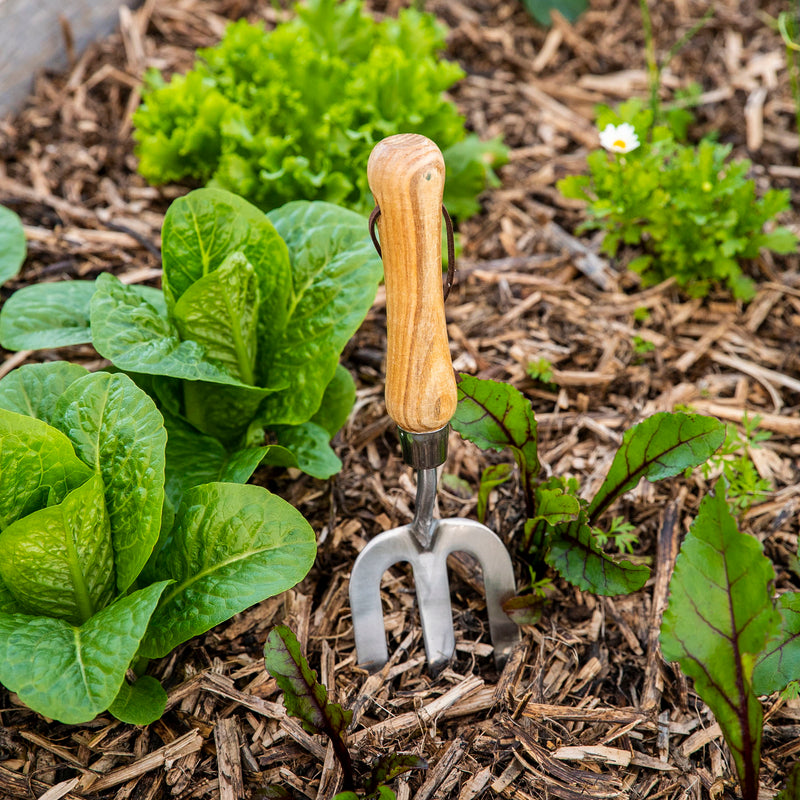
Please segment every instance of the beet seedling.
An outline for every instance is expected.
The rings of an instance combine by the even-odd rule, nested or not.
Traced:
[[[757,538],[739,531],[728,504],[724,480],[717,483],[715,494],[705,497],[678,556],[669,588],[669,604],[663,616],[660,639],[664,659],[678,663],[683,671],[694,680],[695,689],[714,714],[732,754],[744,800],[757,800],[763,715],[759,697],[782,690],[800,675],[800,592],[787,592],[773,600],[774,569]]]
[[[641,478],[654,481],[678,475],[685,470],[702,464],[719,448],[725,437],[725,427],[715,418],[681,413],[657,413],[626,431],[603,483],[590,501],[579,498],[577,480],[556,476],[541,481],[536,420],[529,401],[515,388],[507,384],[460,375],[458,408],[451,424],[461,435],[482,449],[511,450],[518,468],[527,517],[520,548],[536,560],[545,562],[578,588],[605,595],[625,594],[641,589],[651,573],[647,566],[612,556],[602,550],[601,543],[611,534],[599,528],[600,519],[619,497],[636,487]],[[503,476],[495,467],[491,481],[496,485]]]
[[[412,769],[423,769],[427,767],[426,761],[418,756],[394,753],[379,758],[370,765],[368,774],[359,780],[346,744],[346,731],[352,720],[353,712],[329,701],[326,687],[317,680],[316,673],[310,667],[293,632],[286,625],[277,625],[268,635],[264,650],[265,666],[284,694],[284,703],[287,713],[298,719],[308,734],[323,734],[328,737],[343,774],[343,791],[337,794],[333,800],[394,800],[395,794],[387,784],[397,776]],[[279,786],[269,786],[263,794],[264,800],[280,800],[294,797],[291,791]]]

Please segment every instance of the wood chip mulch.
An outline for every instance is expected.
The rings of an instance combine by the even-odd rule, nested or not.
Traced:
[[[267,633],[278,621],[290,624],[334,698],[356,711],[349,743],[359,765],[392,750],[425,756],[430,767],[396,781],[398,799],[547,798],[723,798],[738,794],[730,756],[712,716],[682,675],[661,659],[656,638],[678,544],[710,483],[700,475],[636,488],[613,510],[638,526],[637,555],[653,563],[654,577],[643,591],[628,597],[594,598],[557,579],[540,623],[524,627],[523,642],[500,674],[494,668],[477,571],[466,557],[450,557],[457,657],[435,678],[425,667],[412,585],[404,567],[390,569],[382,584],[391,661],[373,676],[356,666],[347,588],[352,561],[370,537],[410,520],[415,491],[383,405],[384,304],[381,295],[344,356],[360,385],[356,410],[336,443],[345,468],[330,482],[263,471],[257,478],[298,506],[318,531],[319,557],[309,576],[295,589],[250,609],[150,666],[169,692],[168,712],[146,729],[121,724],[105,713],[87,725],[67,726],[42,719],[0,688],[0,798],[127,800],[257,797],[261,786],[278,782],[313,800],[333,797],[342,776],[324,739],[308,735],[284,713],[277,687],[263,668],[262,649]],[[800,498],[800,262],[797,255],[761,258],[750,270],[759,283],[758,297],[744,307],[722,292],[691,300],[669,281],[643,291],[622,267],[598,257],[596,240],[572,236],[581,208],[559,196],[554,181],[584,169],[586,152],[597,146],[593,107],[647,92],[641,19],[637,0],[596,0],[573,26],[558,18],[549,30],[537,27],[516,0],[432,0],[427,6],[450,26],[449,53],[469,74],[452,92],[471,128],[483,136],[503,135],[512,152],[498,188],[485,193],[483,213],[461,226],[460,278],[447,307],[455,369],[513,383],[532,400],[539,422],[542,462],[548,474],[573,474],[589,494],[602,479],[624,430],[651,413],[684,405],[739,425],[746,410],[772,435],[751,457],[774,488],[745,514],[741,527],[759,538],[777,567],[777,589],[800,588],[796,565]],[[145,67],[182,71],[191,65],[193,49],[217,42],[227,20],[244,15],[273,23],[286,13],[274,5],[253,0],[147,0],[137,11],[122,10],[119,32],[91,47],[63,74],[42,74],[24,110],[0,123],[0,202],[17,210],[26,224],[30,253],[20,279],[3,288],[3,298],[24,284],[114,272],[129,282],[158,282],[159,234],[165,208],[185,187],[150,188],[135,172],[130,120]],[[800,199],[799,146],[783,44],[766,22],[783,8],[783,3],[722,0],[704,29],[674,58],[663,78],[669,92],[696,79],[703,86],[694,137],[713,131],[751,161],[758,185],[789,188]],[[766,698],[761,796],[773,797],[800,753],[800,701]],[[500,455],[482,453],[453,434],[440,501],[441,515],[474,517],[479,473]],[[658,50],[662,54],[705,13],[708,4],[687,0],[651,3]],[[487,522],[513,548],[524,518],[516,486],[496,490]],[[100,369],[104,364],[89,346],[55,352],[3,353],[0,375],[27,361],[70,358]],[[527,377],[527,364],[544,357],[553,365],[552,387]],[[376,14],[394,13],[400,2],[372,3]],[[800,232],[797,210],[781,221]],[[529,577],[517,558],[519,589]]]

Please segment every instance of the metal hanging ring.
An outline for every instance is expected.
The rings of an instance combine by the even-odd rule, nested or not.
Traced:
[[[456,271],[455,256],[454,230],[452,220],[445,206],[442,204],[442,213],[444,218],[446,231],[448,267],[443,290],[443,296],[446,301],[454,284]],[[378,218],[381,213],[379,206],[376,205],[369,217],[369,232],[374,246],[379,256],[382,256],[382,250],[376,234],[376,226]]]
[[[380,258],[382,258],[382,250],[376,234],[376,226],[377,220],[381,213],[378,204],[372,211],[369,218],[369,232],[374,246]]]

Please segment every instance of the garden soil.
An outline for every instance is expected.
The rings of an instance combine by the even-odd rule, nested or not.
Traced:
[[[0,688],[0,798],[136,800],[257,797],[264,784],[279,783],[310,799],[332,798],[342,779],[329,747],[285,716],[276,684],[264,671],[262,649],[268,631],[280,621],[291,625],[334,699],[355,710],[349,744],[359,766],[388,751],[424,756],[429,767],[395,781],[398,799],[555,798],[566,800],[613,798],[721,798],[737,796],[731,759],[715,721],[686,679],[660,656],[656,637],[677,547],[711,484],[701,473],[630,491],[612,512],[637,525],[636,557],[651,562],[655,574],[644,590],[628,597],[596,598],[555,578],[540,621],[523,627],[523,642],[500,674],[493,665],[478,571],[465,557],[450,557],[457,656],[436,678],[426,670],[411,579],[403,565],[389,570],[382,585],[391,661],[372,677],[356,666],[347,591],[349,572],[357,553],[372,536],[410,520],[415,490],[383,403],[384,299],[381,293],[343,358],[359,385],[356,409],[334,443],[344,469],[328,483],[279,471],[259,471],[255,479],[298,506],[318,531],[319,557],[308,577],[293,590],[250,609],[150,666],[170,694],[164,718],[144,729],[116,722],[108,713],[77,727],[45,720]],[[599,145],[592,109],[647,93],[642,23],[637,0],[596,0],[573,26],[558,17],[550,29],[537,27],[517,0],[431,0],[426,6],[450,26],[448,56],[459,61],[468,75],[452,92],[471,129],[485,138],[502,134],[511,152],[499,186],[482,195],[483,213],[461,225],[458,282],[446,305],[455,369],[513,383],[531,399],[537,415],[546,474],[574,474],[588,493],[601,482],[624,430],[649,414],[683,405],[734,423],[755,412],[771,437],[751,456],[773,489],[744,515],[741,527],[762,541],[777,570],[777,589],[800,588],[796,565],[800,504],[800,280],[798,256],[763,256],[746,268],[760,285],[756,300],[743,306],[723,291],[692,300],[670,280],[644,290],[621,263],[599,256],[597,238],[576,236],[582,206],[559,196],[556,180],[584,170],[586,153]],[[126,281],[159,284],[159,230],[168,203],[188,187],[151,188],[137,174],[130,127],[143,69],[186,70],[195,48],[218,42],[227,20],[245,16],[274,24],[288,13],[277,5],[247,0],[149,0],[137,11],[122,10],[119,31],[76,58],[64,74],[42,74],[22,111],[0,122],[0,201],[22,215],[31,251],[20,277],[3,288],[3,298],[27,284],[113,272]],[[703,88],[692,138],[716,131],[738,156],[751,158],[758,188],[788,187],[795,208],[781,220],[800,234],[800,155],[784,48],[769,22],[784,6],[775,0],[719,0],[713,17],[671,62],[663,77],[666,95],[697,80]],[[766,697],[761,796],[773,796],[800,755],[800,702]],[[441,515],[474,517],[480,471],[506,457],[479,451],[453,434],[440,497]],[[692,0],[651,3],[657,51],[662,57],[708,7]],[[486,522],[514,549],[524,518],[519,489],[511,482],[495,490]],[[106,364],[86,345],[61,351],[2,353],[2,374],[25,362],[68,358],[99,369]],[[526,365],[543,357],[553,366],[549,385],[528,377]],[[371,6],[377,15],[396,13],[399,2]],[[530,578],[522,559],[516,557],[520,590]]]

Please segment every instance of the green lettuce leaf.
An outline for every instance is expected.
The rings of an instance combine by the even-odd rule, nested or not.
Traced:
[[[337,364],[333,377],[326,387],[319,408],[310,421],[324,428],[329,433],[329,438],[333,438],[346,422],[353,407],[356,396],[356,385],[351,373],[342,364]]]
[[[296,201],[270,212],[268,216],[288,246],[291,259],[294,302],[282,337],[275,344],[264,385],[285,384],[287,388],[266,398],[261,411],[265,424],[297,424],[308,421],[320,408],[325,389],[334,376],[341,351],[360,325],[372,304],[382,273],[382,265],[369,238],[364,217],[328,203]]]
[[[22,613],[22,608],[14,596],[0,578],[0,614],[7,614]]]
[[[469,134],[463,140],[452,145],[443,152],[446,168],[446,174],[444,194],[444,204],[452,218],[461,220],[469,218],[481,210],[476,197],[489,187],[499,186],[500,182],[494,171],[508,162],[508,148],[503,144],[501,135],[487,141],[482,141],[474,134]]]
[[[522,0],[524,6],[535,20],[541,25],[549,28],[552,24],[550,13],[554,9],[562,14],[568,21],[574,22],[580,14],[588,8],[588,0]]]
[[[80,365],[62,361],[56,361],[39,364],[25,365],[14,370],[0,380],[0,408],[38,419],[51,425],[55,414],[56,405],[60,397],[75,380],[88,374],[88,370]]]
[[[108,604],[114,592],[114,568],[109,521],[104,499],[104,486],[100,475],[96,474],[81,486],[71,491],[61,503],[31,513],[8,526],[0,535],[0,576],[25,613],[64,619],[78,626]]]
[[[342,3],[335,0],[315,0],[294,5],[296,13],[270,30],[242,19],[228,26],[220,44],[198,51],[194,68],[185,75],[174,74],[167,83],[154,69],[145,73],[143,103],[134,116],[139,171],[154,183],[186,179],[231,190],[267,211],[297,198],[338,203],[367,214],[372,206],[365,168],[372,145],[395,133],[421,133],[439,144],[449,167],[444,199],[449,209],[466,205],[486,184],[475,185],[473,175],[481,175],[495,148],[490,144],[472,156],[477,163],[463,170],[471,181],[450,170],[448,148],[466,137],[464,120],[454,102],[444,93],[465,75],[459,64],[442,57],[447,29],[432,15],[410,7],[376,21],[360,0]]]
[[[12,294],[0,312],[0,344],[8,350],[49,349],[92,342],[90,311],[91,300],[96,288],[96,281],[66,281],[36,284],[24,287]],[[138,285],[129,287],[132,292],[161,311],[165,309],[162,292],[151,287]]]
[[[270,430],[276,437],[279,445],[291,454],[296,463],[287,465],[285,453],[276,448],[274,452],[267,452],[262,463],[280,466],[296,466],[304,472],[314,477],[324,480],[341,471],[342,463],[330,446],[330,433],[322,427],[312,422],[294,426],[275,426]]]
[[[694,680],[696,691],[713,712],[732,753],[744,798],[751,800],[757,799],[763,713],[752,683],[755,660],[780,622],[780,616],[774,608],[771,595],[774,570],[759,541],[750,535],[740,533],[728,506],[722,482],[717,482],[715,493],[703,499],[697,516],[681,547],[670,583],[669,605],[663,616],[660,637],[663,656],[668,661],[677,661],[684,672]]]
[[[96,290],[91,301],[91,321],[94,346],[103,357],[107,358],[118,368],[125,371],[162,375],[194,381],[204,381],[239,386],[246,386],[217,364],[207,358],[203,347],[192,341],[181,341],[177,328],[162,312],[130,287],[124,285],[114,275],[103,273],[96,280]]]
[[[699,415],[661,412],[655,414],[629,429],[623,436],[623,441],[616,453],[606,478],[589,505],[589,522],[594,523],[605,510],[619,497],[636,486],[643,477],[652,482],[677,475],[686,469],[704,463],[722,444],[725,438],[725,426],[716,419]]]
[[[242,252],[233,252],[215,270],[199,278],[185,290],[176,303],[173,312],[173,319],[182,339],[195,341],[204,348],[206,357],[220,364],[230,374],[246,384],[254,384],[257,347],[257,326],[260,295],[256,273]]]
[[[68,281],[51,283],[40,283],[24,287],[11,295],[0,313],[0,343],[5,349],[12,350],[51,348],[88,343],[92,340],[89,315],[89,306],[95,287],[95,281]]]
[[[85,483],[94,473],[76,455],[71,442],[63,433],[39,420],[0,409],[0,440],[2,444],[0,451],[0,531],[23,516],[48,505],[60,502],[72,490]]]
[[[109,711],[119,720],[126,723],[140,726],[147,725],[159,719],[164,712],[168,698],[167,694],[158,680],[151,676],[141,676],[133,684],[123,681],[119,692],[113,702],[109,707]]]
[[[246,483],[272,446],[248,447],[230,452],[214,437],[201,433],[183,420],[167,415],[165,419],[168,435],[166,450],[167,476],[166,491],[173,504],[179,505],[184,493],[193,486],[215,482]]]
[[[168,548],[154,566],[160,578],[173,580],[174,584],[163,596],[141,648],[141,655],[150,658],[161,657],[178,645],[258,602],[292,587],[305,576],[313,562],[316,550],[314,532],[300,513],[285,501],[258,486],[213,483],[189,488],[178,511]]]
[[[151,375],[140,373],[128,372],[129,377],[144,391],[152,397],[164,416],[182,416],[183,382],[178,379],[160,375]]]
[[[130,587],[146,562],[158,538],[164,497],[166,433],[161,416],[152,400],[125,375],[99,372],[87,375],[71,383],[58,401],[54,425],[67,434],[83,461],[102,474],[111,527],[118,590],[123,593]]]
[[[172,203],[166,215],[162,232],[163,285],[168,307],[172,310],[185,292],[197,281],[217,269],[235,252],[240,252],[255,270],[260,290],[260,305],[258,309],[258,340],[266,343],[277,339],[286,324],[288,310],[293,302],[289,258],[286,246],[266,216],[254,206],[235,194],[217,189],[206,188],[193,191]]]
[[[18,614],[0,613],[0,682],[32,709],[45,716],[69,724],[81,724],[89,721],[111,704],[119,693],[126,672],[134,656],[160,596],[167,585],[167,581],[158,583],[119,599],[76,628],[64,620]]]
[[[230,386],[200,381],[183,381],[183,416],[199,431],[217,437],[226,447],[235,448],[239,446],[263,400],[275,387],[268,389],[245,386]]]
[[[26,238],[22,222],[17,214],[4,206],[0,206],[0,283],[4,283],[17,275],[25,259],[27,252]]]

